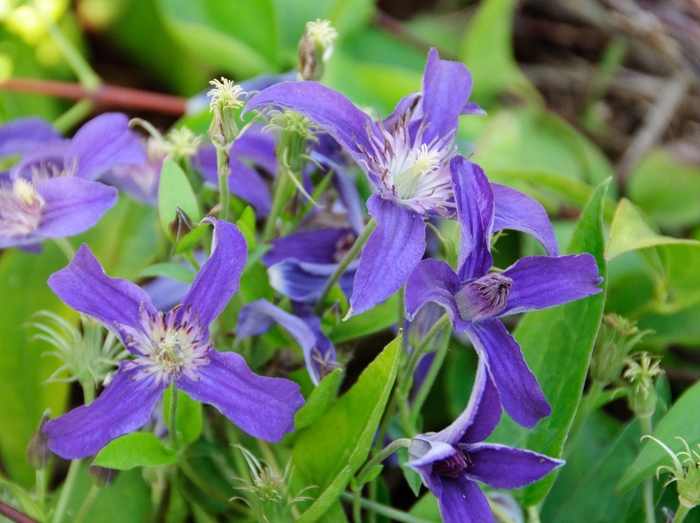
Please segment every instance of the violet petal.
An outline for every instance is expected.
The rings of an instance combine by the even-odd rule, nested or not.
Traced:
[[[270,284],[275,290],[297,302],[313,304],[318,300],[325,285],[329,278],[337,268],[337,264],[324,264],[301,262],[291,259],[268,267],[268,273]],[[352,262],[338,280],[338,285],[347,299],[352,296],[352,290],[358,262]]]
[[[55,140],[60,138],[60,135],[49,122],[37,117],[28,117],[24,118],[20,118],[7,122],[0,126],[0,158],[23,153],[36,145]]]
[[[66,459],[81,459],[95,454],[112,440],[120,436],[137,430],[147,422],[156,403],[164,390],[164,385],[151,379],[133,380],[136,370],[129,372],[122,370],[127,363],[123,362],[110,383],[97,399],[88,405],[80,406],[61,416],[46,423],[43,430],[49,437],[48,445],[53,452]]]
[[[376,221],[377,226],[370,236],[362,252],[356,276],[350,303],[353,314],[358,314],[370,309],[390,296],[406,283],[411,273],[422,257],[425,251],[425,224],[419,214],[391,201],[382,199],[379,195],[375,194],[369,198],[367,205],[370,213]]]
[[[550,256],[559,256],[559,251],[557,241],[551,223],[545,210],[539,202],[527,195],[509,187],[498,184],[492,183],[495,205],[495,212],[493,228],[493,233],[505,229],[517,230],[529,234],[539,241]]]
[[[231,223],[213,218],[204,219],[214,225],[214,233],[210,258],[201,267],[182,303],[185,308],[192,304],[202,325],[209,325],[222,311],[238,288],[240,277],[244,269],[247,257],[247,244],[241,232]]]
[[[34,170],[52,175],[59,173],[64,170],[64,156],[70,145],[70,140],[66,139],[56,139],[54,140],[42,143],[25,151],[20,159],[10,170],[10,178],[14,180],[21,177],[30,180],[33,178]]]
[[[551,409],[534,375],[525,362],[520,347],[517,342],[507,331],[501,322],[495,319],[491,319],[476,323],[472,323],[466,331],[480,357],[485,359],[491,376],[500,396],[503,407],[513,420],[525,427],[532,428],[543,418],[551,415]]]
[[[339,241],[353,231],[347,228],[323,228],[293,233],[276,239],[271,242],[272,248],[262,256],[262,261],[268,266],[285,261],[291,258],[299,261],[323,264],[332,264],[337,263],[341,260],[336,259],[336,248]]]
[[[230,352],[220,353],[212,349],[208,355],[210,363],[197,370],[198,381],[194,381],[184,375],[174,381],[176,386],[198,401],[213,405],[242,430],[255,437],[272,442],[280,441],[285,434],[294,430],[294,414],[305,403],[298,384],[285,379],[258,376],[249,369],[243,357],[236,353]]]
[[[444,307],[454,326],[462,322],[457,307],[454,296],[459,290],[461,285],[457,276],[447,263],[432,259],[421,260],[411,274],[406,285],[405,298],[406,315],[409,320],[413,320],[421,307],[430,302],[434,302]],[[461,332],[462,328],[457,330]]]
[[[114,188],[95,182],[91,182],[72,177],[58,177],[45,180],[36,185],[36,191],[44,199],[44,205],[40,222],[34,234],[41,237],[56,238],[70,236],[80,233],[94,226],[104,213],[115,204],[118,198],[118,191]]]
[[[505,309],[498,316],[502,316],[555,306],[602,292],[601,288],[596,286],[603,281],[598,276],[598,269],[595,259],[592,255],[585,253],[578,255],[570,255],[558,257],[536,256],[522,258],[501,274],[513,280]]]
[[[257,216],[263,217],[268,215],[270,211],[272,203],[269,188],[258,172],[238,158],[231,156],[230,161],[231,175],[229,176],[228,183],[230,192],[236,196],[248,202],[255,208]]]
[[[444,523],[494,523],[494,518],[488,500],[476,483],[467,479],[464,473],[455,478],[441,477],[442,491],[438,499],[441,515]]]

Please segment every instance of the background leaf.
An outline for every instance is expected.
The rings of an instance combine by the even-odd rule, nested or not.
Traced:
[[[120,437],[113,440],[99,452],[94,461],[94,465],[120,470],[125,470],[143,466],[150,467],[170,465],[176,462],[177,458],[174,452],[164,446],[162,442],[151,433],[143,432],[135,432]]]

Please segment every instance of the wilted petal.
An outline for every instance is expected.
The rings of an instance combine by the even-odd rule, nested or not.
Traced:
[[[484,276],[492,266],[492,257],[490,253],[490,243],[494,211],[494,198],[490,183],[481,167],[471,162],[462,156],[456,156],[450,162],[450,168],[453,182],[461,232],[458,266],[458,275],[461,281]]]
[[[118,198],[118,190],[96,182],[91,182],[71,177],[59,177],[45,180],[36,185],[36,191],[45,201],[40,222],[34,234],[41,237],[56,238],[70,236],[80,233],[94,226],[104,213],[115,204]]]
[[[500,396],[503,407],[513,420],[525,427],[532,428],[543,418],[551,415],[551,409],[535,377],[524,360],[520,346],[508,332],[499,320],[492,319],[472,324],[465,330],[480,357],[485,359],[491,376]]]
[[[454,136],[458,126],[460,113],[468,99],[472,88],[472,77],[467,67],[460,62],[441,60],[436,49],[432,48],[429,53],[423,78],[423,95],[422,104],[425,120],[429,123],[423,135],[423,141],[428,144],[435,139],[442,139]]]
[[[369,211],[376,221],[377,226],[370,236],[362,252],[356,276],[350,303],[353,314],[358,314],[370,309],[390,296],[406,283],[411,273],[422,257],[425,251],[425,224],[419,214],[391,201],[383,199],[376,194],[367,201]]]
[[[268,106],[278,106],[298,112],[312,120],[323,130],[335,138],[357,161],[365,158],[360,149],[373,150],[367,132],[379,137],[379,132],[369,116],[353,105],[351,101],[341,94],[316,82],[307,82],[286,82],[274,85],[260,92],[249,100],[243,112]]]
[[[285,379],[258,376],[249,369],[243,357],[236,353],[230,352],[220,353],[212,349],[208,355],[211,363],[197,369],[198,380],[194,381],[184,375],[175,381],[176,386],[198,401],[213,405],[235,424],[250,435],[271,442],[280,441],[285,434],[294,430],[294,414],[305,403],[298,384]]]
[[[545,210],[539,202],[527,195],[509,187],[493,183],[491,185],[494,194],[495,210],[493,233],[505,229],[517,230],[529,234],[539,241],[550,256],[558,256],[559,252],[557,241],[551,223]]]
[[[88,405],[78,407],[63,415],[46,423],[43,430],[49,437],[49,447],[53,452],[66,459],[81,459],[95,454],[112,440],[120,436],[137,430],[147,422],[156,403],[164,390],[164,385],[149,379],[133,380],[136,370],[129,372],[122,370],[126,363],[122,363],[119,370],[114,376],[111,382],[95,401]]]
[[[139,310],[142,305],[151,314],[157,313],[149,297],[140,287],[126,280],[108,277],[88,247],[83,243],[68,266],[50,276],[47,284],[61,300],[74,309],[93,317],[102,322],[104,326],[119,334],[118,330],[114,327],[115,322],[124,325],[140,325]]]
[[[454,325],[462,323],[454,297],[455,293],[459,291],[461,285],[457,276],[448,264],[442,261],[429,259],[419,262],[411,274],[406,285],[405,298],[406,315],[409,320],[413,320],[418,312],[426,303],[433,302],[443,306]]]
[[[560,257],[536,256],[522,258],[501,274],[513,280],[506,306],[499,316],[513,314],[560,305],[575,300],[599,293],[603,290],[596,286],[603,281],[598,276],[598,269],[595,259],[592,255],[586,253],[578,255],[569,255]]]
[[[34,117],[29,117],[25,118],[19,118],[8,122],[0,126],[0,158],[7,156],[21,154],[30,149],[36,145],[51,141],[60,138],[60,134],[56,131],[50,123],[40,118]]]
[[[213,224],[214,228],[211,256],[200,269],[182,303],[185,308],[191,304],[194,308],[202,325],[209,325],[223,310],[239,286],[239,280],[245,266],[247,255],[247,245],[244,237],[234,225],[225,221],[208,218],[203,221],[208,221]]]
[[[438,499],[440,511],[444,523],[494,523],[494,518],[488,500],[477,484],[467,479],[463,473],[456,478],[441,477],[441,493]]]
[[[556,468],[564,464],[561,460],[554,459],[531,451],[517,449],[495,444],[481,444],[470,447],[467,451],[473,462],[472,466],[465,471],[472,478],[497,489],[512,489],[524,487],[541,479]]]
[[[74,136],[66,153],[65,160],[66,167],[70,166],[75,162],[77,169],[73,175],[88,180],[93,180],[114,166],[122,164],[138,164],[147,162],[146,154],[139,140],[139,135],[129,128],[129,120],[126,115],[119,113],[105,113],[93,119],[82,126]]]

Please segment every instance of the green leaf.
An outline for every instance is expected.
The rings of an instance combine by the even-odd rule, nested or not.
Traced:
[[[554,308],[527,313],[513,334],[522,347],[524,356],[552,407],[552,414],[530,431],[516,425],[510,420],[504,420],[496,434],[511,444],[522,442],[525,448],[556,458],[561,457],[564,445],[580,400],[593,346],[602,316],[605,300],[605,291],[596,295]],[[590,252],[595,256],[601,276],[606,277],[607,268],[603,253],[603,202],[609,179],[598,187],[583,212],[568,248],[568,253]],[[552,474],[524,490],[524,506],[535,505],[545,498],[556,476]]]
[[[192,399],[184,391],[178,391],[177,416],[177,429],[181,443],[191,443],[197,440],[201,434],[203,425],[202,412],[202,404]],[[165,426],[170,427],[170,403],[172,387],[168,387],[164,395],[164,400],[163,407]]]
[[[396,323],[396,319],[398,314],[398,305],[397,296],[394,294],[388,299],[371,310],[358,315],[352,316],[346,321],[341,321],[329,331],[328,336],[335,344],[368,335],[386,329]]]
[[[295,416],[295,430],[298,431],[311,425],[325,412],[335,399],[342,381],[343,374],[342,369],[336,369],[325,377],[311,393],[307,399],[305,404],[298,410]]]
[[[305,486],[312,485],[318,487],[311,492],[317,495],[316,499],[297,521],[301,523],[311,523],[317,521],[334,503],[367,458],[377,429],[395,380],[402,347],[402,339],[400,335],[386,347],[382,352],[363,372],[354,386],[328,409],[315,423],[300,433],[292,450],[292,463],[296,471],[295,475]]]
[[[176,454],[165,446],[153,433],[135,432],[113,440],[99,452],[94,461],[94,465],[120,470],[126,470],[140,466],[154,467],[174,464],[177,459]]]
[[[697,409],[700,402],[700,383],[696,383],[684,392],[658,424],[652,435],[666,445],[675,453],[685,450],[685,446],[677,437],[683,438],[692,450],[700,443],[700,418],[697,414]],[[647,478],[653,476],[660,465],[672,465],[671,458],[660,445],[650,440],[645,440],[641,451],[634,462],[624,475],[618,484],[617,489],[623,493]]]
[[[203,235],[209,228],[209,223],[201,223],[193,228],[193,229],[178,240],[174,253],[175,254],[181,254],[185,252],[189,252],[193,250]]]
[[[174,160],[166,160],[163,164],[159,185],[158,194],[158,207],[162,229],[169,238],[173,241],[174,237],[169,225],[176,219],[177,213],[177,206],[186,213],[193,222],[198,222],[200,219],[200,214],[197,199],[188,180],[186,175],[179,165]]]
[[[0,476],[0,487],[4,487],[9,491],[11,495],[18,503],[23,513],[28,516],[42,523],[45,521],[45,516],[34,500],[32,500],[28,493],[24,491],[21,487],[11,482]]]
[[[139,273],[139,277],[165,277],[170,278],[187,283],[191,283],[194,279],[195,275],[192,270],[180,264],[168,262],[153,264]]]
[[[0,449],[5,471],[13,481],[26,487],[33,484],[36,475],[26,462],[26,449],[31,435],[35,432],[44,411],[49,408],[54,416],[64,412],[66,400],[67,387],[65,383],[45,383],[51,375],[62,363],[54,357],[41,357],[53,347],[42,340],[30,341],[36,331],[27,327],[32,320],[32,315],[42,309],[67,317],[76,317],[51,291],[46,283],[49,276],[65,266],[68,262],[53,242],[46,242],[40,255],[30,254],[11,249],[4,250],[0,256],[0,291],[3,312],[0,316],[0,391]]]

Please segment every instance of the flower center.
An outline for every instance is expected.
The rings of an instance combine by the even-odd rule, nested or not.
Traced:
[[[41,216],[42,209],[45,203],[42,197],[37,193],[34,185],[29,181],[23,178],[19,178],[13,182],[11,187],[0,188],[0,236],[7,236],[11,237],[27,235],[38,227]]]
[[[133,328],[119,323],[118,328],[124,333],[127,344],[140,354],[135,359],[127,364],[126,370],[138,368],[135,378],[139,379],[153,375],[156,382],[161,382],[167,386],[172,378],[176,379],[184,375],[193,380],[199,380],[196,371],[202,366],[209,364],[207,354],[212,347],[206,340],[206,330],[190,307],[184,310],[179,306],[166,313],[159,312],[153,316],[142,307],[140,313],[140,328]]]
[[[501,274],[493,273],[478,279],[468,284],[454,295],[461,318],[467,321],[476,321],[492,317],[504,310],[506,306],[513,280]]]
[[[461,449],[457,448],[457,452],[451,456],[440,461],[434,463],[433,467],[433,471],[439,475],[455,478],[465,469],[473,466],[473,462],[468,453],[467,453]]]

